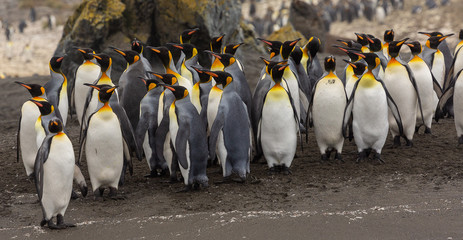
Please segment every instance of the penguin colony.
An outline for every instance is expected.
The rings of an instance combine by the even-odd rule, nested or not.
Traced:
[[[302,47],[297,46],[299,39],[282,42],[258,39],[268,47],[270,56],[261,58],[264,65],[253,95],[243,71],[244,66],[235,54],[241,44],[232,44],[222,47],[223,35],[212,39],[208,53],[211,68],[203,68],[198,61],[198,49],[188,42],[199,29],[187,29],[181,35],[179,44],[173,43],[158,47],[146,46],[136,39],[131,42],[131,50],[112,49],[126,59],[127,65],[116,87],[111,79],[112,59],[105,53],[97,54],[90,48],[75,48],[82,56],[82,61],[71,81],[61,72],[62,57],[52,57],[49,66],[51,78],[44,86],[17,82],[29,91],[31,98],[23,104],[19,122],[17,159],[22,158],[27,175],[34,180],[44,216],[40,224],[55,230],[75,226],[64,222],[64,214],[71,198],[77,196],[72,187],[72,181],[77,183],[83,196],[87,195],[87,186],[79,165],[85,155],[94,198],[102,199],[105,189],[109,189],[109,197],[117,199],[118,187],[124,183],[126,172],[133,173],[132,156],[147,160],[149,174],[145,177],[154,177],[169,174],[171,182],[183,181],[186,191],[208,186],[207,166],[218,163],[222,169],[224,181],[245,182],[250,172],[250,161],[258,162],[263,156],[271,173],[291,174],[290,168],[303,133],[313,128],[323,161],[328,161],[333,152],[335,161],[342,161],[342,151],[344,140],[354,141],[358,149],[357,163],[371,158],[384,164],[380,154],[390,130],[394,140],[393,145],[399,146],[403,137],[407,146],[412,146],[414,133],[423,125],[425,133],[431,133],[432,117],[437,121],[444,116],[454,116],[459,143],[463,143],[463,107],[451,101],[463,101],[463,29],[459,37],[461,41],[452,54],[445,40],[450,34],[445,35],[439,32],[423,33],[429,37],[423,47],[419,42],[406,39],[394,41],[394,30],[385,30],[384,41],[368,34],[356,33],[357,41],[338,40],[341,44],[332,46],[344,51],[349,58],[339,78],[336,72],[336,59],[330,55],[320,64],[317,55],[322,41],[314,36]],[[65,129],[67,117],[75,111],[80,126],[79,153],[77,159]],[[407,63],[398,55],[404,44],[412,51],[412,57]],[[152,63],[144,57],[144,51],[150,51],[158,57]]]

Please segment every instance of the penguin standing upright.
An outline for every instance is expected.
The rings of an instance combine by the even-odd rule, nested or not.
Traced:
[[[116,88],[115,86],[105,85],[98,85],[86,84],[99,91],[99,101],[98,110],[89,117],[87,127],[84,132],[79,153],[79,162],[81,158],[83,149],[85,148],[86,157],[90,179],[95,199],[99,199],[102,195],[105,187],[109,187],[110,191],[109,196],[115,198],[117,194],[118,184],[123,173],[124,159],[130,159],[130,153],[122,132],[121,126],[121,122],[110,106],[109,101]]]
[[[375,151],[375,159],[381,162],[385,162],[381,158],[381,152],[387,137],[389,128],[388,113],[388,107],[398,123],[400,134],[402,133],[402,124],[398,108],[384,84],[381,80],[376,78],[372,71],[379,66],[380,61],[376,54],[372,53],[357,53],[368,63],[368,70],[355,84],[352,91],[352,94],[347,103],[343,120],[343,134],[346,135],[347,126],[352,115],[352,125],[354,138],[358,151],[358,155],[357,162],[361,161],[368,157],[371,151]]]
[[[76,72],[73,93],[74,102],[77,118],[81,126],[82,122],[82,118],[85,101],[88,91],[88,87],[84,86],[85,83],[92,83],[98,79],[101,71],[100,66],[96,64],[96,60],[91,53],[95,52],[91,49],[86,48],[82,49],[77,49],[83,56],[83,63],[78,67]]]
[[[412,142],[416,124],[416,108],[420,109],[420,114],[422,114],[421,100],[418,92],[418,88],[413,73],[408,64],[401,62],[399,55],[400,48],[407,39],[400,41],[392,41],[389,45],[389,53],[390,59],[385,70],[384,78],[384,82],[391,95],[398,107],[403,125],[403,132],[407,147],[408,146],[412,146],[414,142]],[[389,118],[389,123],[392,135],[394,139],[394,146],[400,146],[400,126],[398,126],[395,116],[390,111]]]
[[[165,114],[156,133],[156,139],[165,139],[166,134],[170,135],[172,145],[175,152],[175,160],[171,162],[166,159],[171,172],[171,176],[175,177],[176,173],[177,163],[183,178],[186,192],[192,188],[197,189],[201,186],[208,187],[208,179],[206,172],[208,155],[206,131],[198,113],[188,97],[188,90],[182,86],[170,86],[164,85],[173,92],[175,99],[168,109],[168,114]],[[162,159],[163,157],[162,151],[164,142],[157,140],[156,144],[158,157]]]
[[[331,152],[335,151],[335,160],[342,160],[341,156],[344,140],[342,132],[342,124],[344,112],[347,101],[345,90],[342,82],[335,73],[336,63],[334,57],[330,56],[325,58],[325,76],[318,80],[313,90],[312,99],[309,106],[309,125],[314,126],[315,135],[321,154],[322,161],[326,161],[330,158]]]
[[[320,49],[321,44],[321,40],[317,37],[311,37],[308,42],[302,49],[304,53],[308,53],[309,54],[307,64],[307,73],[311,81],[311,86],[314,86],[315,82],[322,77],[323,73],[323,69],[317,56],[317,54]]]
[[[352,52],[352,51],[356,51],[360,52],[361,46],[361,45],[355,42],[349,45],[346,44],[347,47],[342,46],[334,45],[333,46],[344,52],[349,56],[350,60],[350,62],[355,63],[359,61],[360,61],[364,63],[364,60],[357,55]],[[351,79],[354,75],[354,70],[352,66],[348,64],[347,64],[344,69],[340,74],[340,78],[347,87],[348,78],[349,79]]]
[[[416,120],[416,133],[424,121],[425,131],[423,132],[430,134],[431,130],[432,119],[434,115],[436,104],[435,106],[435,101],[436,93],[439,99],[442,94],[442,90],[439,85],[439,84],[433,76],[430,69],[426,64],[419,56],[422,50],[421,44],[417,41],[405,43],[410,49],[412,53],[413,57],[408,63],[411,69],[416,80],[416,84],[418,85],[418,92],[421,100],[424,119],[421,119],[420,109],[418,106],[416,110],[417,115]]]
[[[118,90],[120,98],[120,104],[126,112],[131,124],[133,129],[136,129],[139,119],[140,106],[140,102],[146,93],[146,88],[142,81],[139,80],[139,77],[144,77],[145,75],[144,64],[140,61],[140,57],[137,52],[129,50],[130,51],[122,51],[113,47],[113,50],[122,55],[127,62],[128,65],[126,69],[120,77],[119,82],[120,89]]]
[[[445,38],[440,40],[441,44],[438,44],[438,49],[442,54],[444,59],[445,65],[445,77],[447,77],[449,70],[450,70],[453,59],[453,57],[452,52],[451,52],[446,40],[445,41]],[[444,37],[444,36],[441,32],[429,32],[431,33],[423,32],[418,32],[421,34],[425,35],[429,37],[437,36],[438,37]],[[445,35],[447,37],[454,35],[453,33],[451,34]],[[450,79],[446,79],[446,82],[450,81]]]
[[[75,227],[75,225],[64,223],[64,215],[68,206],[71,197],[75,160],[73,147],[71,141],[63,131],[62,121],[58,119],[54,119],[49,122],[47,128],[50,132],[44,140],[39,149],[36,156],[34,168],[35,178],[35,184],[39,200],[41,204],[43,215],[43,219],[40,224],[43,227],[46,223],[50,229],[63,229],[69,227]],[[55,216],[57,220],[56,225],[52,220]]]
[[[274,86],[269,89],[265,97],[260,115],[258,135],[258,144],[260,144],[263,154],[267,162],[270,172],[276,172],[280,171],[286,174],[290,173],[289,167],[290,167],[295,155],[297,144],[297,138],[299,122],[298,116],[290,94],[282,85],[282,79],[285,69],[289,66],[287,65],[275,65],[271,70],[271,77],[274,82]]]
[[[218,108],[217,114],[212,125],[209,140],[209,152],[211,159],[214,159],[216,153],[222,167],[223,173],[223,177],[226,179],[230,177],[232,173],[236,173],[240,177],[235,181],[244,182],[248,173],[250,172],[251,142],[251,128],[247,108],[240,97],[233,88],[232,82],[234,81],[231,73],[217,71],[213,72],[205,72],[215,78],[218,84],[223,87],[223,93]]]
[[[136,131],[135,130],[138,146],[143,148],[144,153],[150,169],[149,177],[154,177],[163,173],[163,171],[167,169],[166,163],[159,161],[156,154],[155,135],[158,125],[158,113],[159,101],[161,101],[160,97],[163,90],[158,81],[154,79],[142,79],[146,86],[148,92],[140,102],[140,116]]]
[[[29,100],[22,105],[21,110],[19,121],[18,131],[17,136],[17,162],[19,159],[20,151],[22,158],[23,162],[26,172],[27,176],[31,177],[34,171],[34,167],[35,159],[37,153],[38,147],[36,141],[36,135],[35,124],[41,113],[37,105]],[[28,84],[20,82],[15,82],[18,84],[26,88],[32,96],[32,100],[44,101],[46,97],[45,93],[45,89],[41,86],[37,84]]]
[[[47,94],[47,100],[53,105],[54,105],[58,115],[63,121],[63,124],[65,127],[67,120],[69,106],[69,102],[67,88],[67,80],[66,76],[62,73],[61,68],[61,64],[63,60],[63,57],[52,57],[49,63],[49,66],[51,78],[44,86],[45,90]]]
[[[449,79],[446,80],[446,67],[445,56],[439,48],[440,44],[448,37],[454,34],[450,34],[443,36],[442,35],[429,37],[421,54],[421,58],[424,60],[431,70],[433,75],[439,83],[441,88],[445,89],[448,82],[446,83]],[[437,100],[436,103],[437,105]]]
[[[389,60],[388,50],[390,41],[391,42],[394,41],[394,33],[393,29],[389,29],[391,30],[385,30],[383,38],[384,39],[383,48],[383,55],[387,58],[385,59]]]

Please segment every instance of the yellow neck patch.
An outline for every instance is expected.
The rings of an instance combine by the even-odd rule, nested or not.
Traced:
[[[364,74],[362,78],[360,80],[358,88],[359,87],[366,88],[370,88],[375,86],[380,83],[375,79],[375,78],[372,72],[369,70],[368,72]]]

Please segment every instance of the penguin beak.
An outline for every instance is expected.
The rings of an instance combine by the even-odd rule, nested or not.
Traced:
[[[413,46],[414,48],[414,45],[410,43],[406,43],[406,45],[412,48]]]
[[[225,34],[216,39],[216,42],[220,42],[223,38],[225,35]]]
[[[439,42],[441,42],[446,39],[446,38],[451,36],[455,34],[452,34],[454,33],[450,34],[444,36],[439,39]]]
[[[193,66],[192,67],[195,71],[199,73],[203,73],[203,71]]]
[[[344,48],[341,46],[336,45],[332,45],[332,47],[335,47],[346,53],[348,53],[348,50]]]
[[[295,44],[301,40],[301,38],[295,40],[288,45],[293,46],[295,45]]]
[[[430,33],[422,32],[417,32],[420,34],[427,35],[425,36],[431,37]]]
[[[213,72],[207,71],[205,71],[203,72],[213,77],[217,78],[218,76],[219,75]]]
[[[192,31],[188,32],[188,35],[192,35],[193,34],[199,30],[198,28],[194,29]]]
[[[405,38],[405,39],[399,42],[398,42],[397,46],[400,46],[406,42],[409,38]]]
[[[174,88],[170,86],[165,84],[161,84],[161,85],[170,90],[174,92],[176,91],[175,88]]]
[[[85,54],[86,52],[86,51],[81,49],[77,49],[79,52],[80,50],[80,52]]]
[[[367,40],[371,43],[374,43],[374,41],[370,38],[367,36]]]
[[[365,59],[366,57],[366,56],[360,53],[354,52],[350,52],[357,55]]]
[[[258,38],[257,39],[266,44],[270,46],[274,45],[270,42],[264,39]]]
[[[264,57],[260,57],[264,62],[267,66],[270,62],[270,61],[265,59]]]
[[[238,44],[233,46],[233,49],[237,49],[239,47],[243,44],[245,43],[240,43]]]
[[[222,57],[211,51],[207,50],[204,51],[212,55],[218,59],[221,60],[222,58]]]
[[[151,74],[159,78],[159,79],[163,79],[164,77],[162,75],[152,72],[148,72]]]
[[[28,85],[24,83],[15,81],[15,83],[16,83],[24,87],[29,90],[32,88]]]
[[[144,78],[140,77],[138,78],[143,81],[146,86],[146,80]]]
[[[171,45],[175,47],[183,50],[184,48],[184,47],[180,45],[173,44]]]
[[[99,91],[101,89],[97,86],[92,84],[84,83],[84,85],[91,87]]]
[[[101,60],[103,59],[100,57],[100,56],[92,54],[96,59]]]
[[[344,40],[339,40],[341,39],[337,40],[335,40],[342,43],[347,46],[348,46],[348,42]],[[333,46],[335,46],[334,44]]]
[[[363,40],[363,38],[359,33],[355,33],[355,34],[359,39]]]
[[[148,48],[157,53],[161,53],[159,52],[161,51],[153,47],[148,47]]]
[[[39,107],[44,107],[42,106],[44,105],[39,102],[34,100],[30,100],[34,103]]]

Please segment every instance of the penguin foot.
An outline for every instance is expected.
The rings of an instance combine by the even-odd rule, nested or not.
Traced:
[[[328,157],[326,153],[325,153],[321,155],[321,160],[320,160],[322,164],[327,162],[328,161]]]
[[[58,214],[57,217],[57,226],[65,228],[73,227],[77,227],[76,226],[75,224],[65,223],[64,222],[64,217],[60,214]]]
[[[103,197],[102,196],[104,192],[104,188],[100,188],[94,191],[94,201],[103,201]]]
[[[433,134],[431,132],[431,128],[426,127],[424,133],[427,134]]]
[[[224,179],[217,181],[215,181],[214,184],[217,185],[230,183],[232,182],[232,178],[229,176],[225,177],[222,178]]]
[[[125,200],[127,199],[123,196],[117,195],[118,191],[117,189],[113,187],[109,187],[110,191],[108,195],[108,197],[112,199],[113,200]]]
[[[71,199],[74,200],[79,198],[78,194],[73,190],[72,189],[71,195]]]
[[[340,161],[341,163],[345,163],[345,162],[342,158],[341,153],[336,152],[335,155],[334,159]]]
[[[83,197],[86,197],[88,192],[88,187],[86,186],[81,186],[80,189],[81,193]]]
[[[458,142],[459,146],[461,144],[463,144],[463,135],[459,137]]]
[[[292,174],[291,170],[287,167],[286,166],[282,166],[281,169],[281,173],[284,175],[288,175]]]
[[[271,175],[275,175],[277,172],[277,170],[275,166],[270,168],[269,167],[268,174]]]
[[[47,225],[49,229],[54,230],[63,229],[67,227],[63,226],[60,226],[55,224],[52,220],[51,218],[49,221],[48,219]]]
[[[253,184],[257,184],[261,182],[261,180],[256,177],[252,175],[249,175],[250,179],[250,183]]]
[[[360,163],[360,162],[364,161],[364,160],[367,156],[366,152],[365,151],[365,150],[362,151],[358,153],[358,158],[356,159],[356,163]]]
[[[392,148],[396,148],[400,146],[401,146],[400,140],[400,136],[395,136],[393,141],[393,145]]]
[[[413,141],[411,140],[405,139],[406,141],[406,146],[413,147]]]
[[[178,193],[185,193],[191,191],[192,186],[191,185],[187,185],[182,189],[175,192]]]
[[[40,223],[41,228],[42,227],[46,225],[48,221],[44,218],[44,220],[43,218],[41,222]]]
[[[380,164],[384,164],[385,162],[385,161],[381,159],[381,154],[379,153],[375,153],[374,158],[374,159],[379,161]]]

